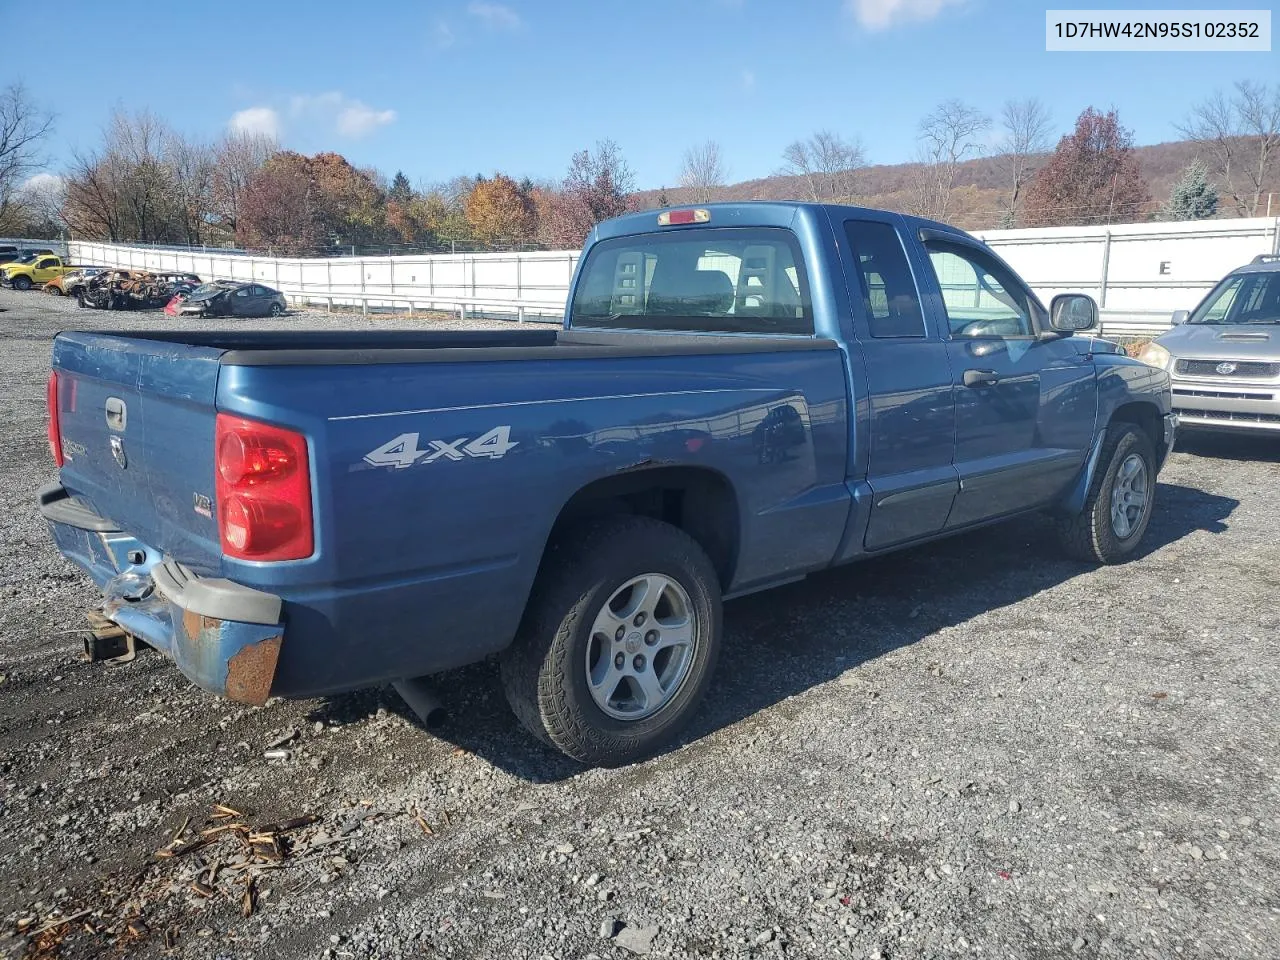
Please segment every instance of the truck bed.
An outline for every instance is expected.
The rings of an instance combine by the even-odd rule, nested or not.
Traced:
[[[699,335],[614,331],[568,331],[559,328],[486,331],[295,331],[217,330],[98,331],[93,335],[222,350],[221,363],[238,366],[355,365],[399,363],[437,363],[602,357],[680,356],[836,349],[835,341],[812,337],[748,335]]]

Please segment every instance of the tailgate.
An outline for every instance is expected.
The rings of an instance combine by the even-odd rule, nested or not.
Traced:
[[[58,408],[65,462],[59,477],[69,492],[146,544],[198,571],[219,572],[222,554],[211,508],[214,492],[215,393],[222,349],[151,340],[119,334],[62,333],[54,340],[53,365],[58,377]]]

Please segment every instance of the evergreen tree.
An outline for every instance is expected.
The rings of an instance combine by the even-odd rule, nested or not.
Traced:
[[[412,197],[412,189],[408,179],[402,171],[397,171],[394,177],[387,196],[392,200],[402,203],[409,201]]]
[[[1217,191],[1207,178],[1207,168],[1197,159],[1185,169],[1173,186],[1169,200],[1161,209],[1161,219],[1168,221],[1185,221],[1211,219],[1216,215],[1219,199]]]

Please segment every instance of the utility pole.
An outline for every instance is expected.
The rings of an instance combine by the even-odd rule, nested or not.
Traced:
[[[1118,177],[1118,169],[1113,175],[1113,179],[1110,197],[1107,221],[1109,223],[1113,222],[1114,201]]]

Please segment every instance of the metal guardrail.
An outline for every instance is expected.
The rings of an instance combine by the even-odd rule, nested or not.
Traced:
[[[443,304],[450,312],[457,310],[460,320],[467,320],[468,310],[475,312],[477,308],[485,308],[487,314],[509,314],[518,322],[560,323],[563,319],[565,307],[563,302],[478,297],[432,296],[380,293],[342,293],[322,295],[304,290],[291,289],[286,286],[281,289],[289,303],[307,306],[323,302],[330,313],[336,305],[359,305],[361,314],[368,315],[371,307],[403,304],[411,316],[416,308],[426,311],[438,311]]]

